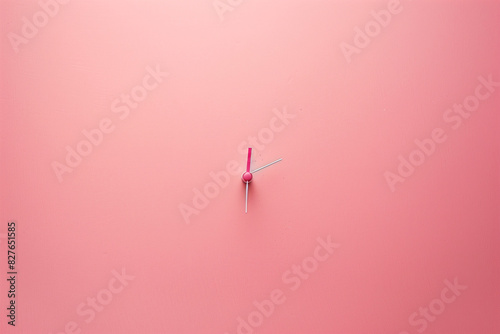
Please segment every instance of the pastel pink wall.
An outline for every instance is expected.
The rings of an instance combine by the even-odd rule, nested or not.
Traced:
[[[500,43],[500,3],[496,1],[316,1],[300,0],[65,1],[0,0],[0,199],[0,333],[333,333],[339,334],[500,333],[500,175],[499,171]],[[16,272],[16,328],[7,325],[7,222],[17,222]],[[256,174],[250,190],[249,213],[244,215],[244,188],[238,174],[227,176],[245,162],[244,149],[254,146],[254,168],[283,157],[282,162]],[[68,166],[67,148],[90,153]],[[86,147],[85,129],[96,143]],[[215,172],[221,185],[212,187]],[[249,137],[257,137],[257,146],[249,143]],[[135,96],[137,101],[126,102],[127,95]],[[212,197],[204,200],[195,191]]]

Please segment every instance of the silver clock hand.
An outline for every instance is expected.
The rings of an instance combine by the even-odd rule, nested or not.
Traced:
[[[256,169],[257,170],[255,170],[250,173],[255,173],[260,170],[261,170],[278,162],[282,160],[282,158],[279,159],[266,165]]]
[[[249,182],[246,182],[246,192],[245,207],[245,213],[247,213],[247,208],[248,198],[248,194]]]

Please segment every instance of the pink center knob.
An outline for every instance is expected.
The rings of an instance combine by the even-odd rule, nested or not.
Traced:
[[[251,182],[251,181],[253,177],[252,173],[248,172],[246,172],[242,174],[242,181],[246,183]]]

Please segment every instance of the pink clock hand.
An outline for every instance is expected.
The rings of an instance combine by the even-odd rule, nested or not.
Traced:
[[[250,172],[251,157],[252,149],[251,147],[249,148],[248,149],[247,165],[246,172]]]

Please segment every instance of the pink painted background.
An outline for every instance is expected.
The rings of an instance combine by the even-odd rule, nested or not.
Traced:
[[[329,333],[333,334],[468,333],[494,334],[500,332],[500,115],[500,86],[455,130],[442,119],[445,111],[474,93],[480,76],[500,82],[500,1],[400,1],[400,12],[348,62],[340,47],[343,42],[353,44],[356,29],[373,20],[371,12],[386,9],[390,1],[220,0],[232,9],[218,15],[212,0],[152,1],[74,1],[57,5],[58,11],[31,37],[14,49],[11,34],[22,36],[23,16],[31,21],[41,7],[38,1],[0,0],[0,269],[0,333],[238,333],[238,317],[245,319],[256,310],[253,302],[269,299],[272,291],[279,288],[287,299],[259,324],[245,333]],[[237,149],[250,137],[265,132],[278,109],[296,116],[262,148],[254,151],[254,168],[282,157],[283,161],[256,174],[250,189],[249,213],[244,215],[244,186],[237,174],[187,224],[181,213],[182,204],[193,207],[194,188],[201,190],[212,181],[210,172],[221,172],[232,159],[244,166],[246,156]],[[413,140],[429,138],[434,128],[441,128],[448,138],[392,193],[383,173],[397,171],[399,154],[407,158],[416,147]],[[85,138],[81,130],[95,129],[103,119],[110,119],[115,128],[60,183],[52,167],[54,160],[64,164],[67,146],[74,147]],[[149,66],[170,73],[123,121],[111,108],[112,101],[141,84]],[[292,291],[281,275],[314,254],[319,239],[329,237],[341,246]],[[16,328],[7,325],[7,221],[17,221]],[[99,295],[103,299],[117,271],[135,277],[88,321],[77,313],[78,306]],[[441,290],[456,279],[465,288],[423,327],[421,309],[440,306]],[[417,311],[419,326],[408,320]]]

